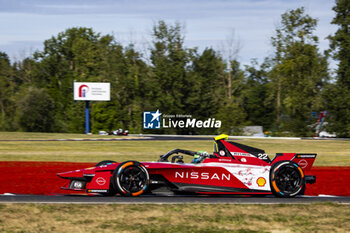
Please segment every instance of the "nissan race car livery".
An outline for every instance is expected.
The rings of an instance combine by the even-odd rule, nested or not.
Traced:
[[[106,195],[138,196],[142,194],[164,192],[200,194],[271,194],[280,197],[293,197],[304,193],[307,183],[313,184],[316,180],[315,176],[306,176],[305,172],[310,171],[317,154],[287,153],[279,153],[271,160],[263,150],[227,140],[228,135],[221,135],[215,138],[213,155],[203,151],[193,151],[181,149],[174,149],[161,156],[157,162],[146,162],[128,161],[120,163],[108,160],[102,161],[93,167],[56,174],[60,177],[67,180],[66,184],[61,188],[76,191],[84,191],[88,193],[98,193]],[[190,156],[192,162],[185,163],[183,155]]]

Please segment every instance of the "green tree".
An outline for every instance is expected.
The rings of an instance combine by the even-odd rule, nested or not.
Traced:
[[[187,80],[191,83],[191,90],[185,102],[187,112],[191,114],[198,119],[205,120],[216,117],[218,110],[222,103],[223,99],[225,99],[224,84],[224,78],[223,74],[225,65],[220,55],[211,48],[207,48],[200,54],[193,54],[191,59],[192,63],[192,66],[189,71]],[[191,129],[190,134],[215,134],[217,130],[209,129]]]
[[[318,52],[318,39],[313,33],[317,25],[317,20],[312,18],[304,12],[304,8],[299,8],[282,14],[281,26],[276,29],[276,36],[272,37],[272,44],[275,49],[275,54],[273,58],[273,67],[269,74],[270,79],[272,84],[271,87],[275,91],[271,93],[276,100],[275,111],[277,129],[290,131],[297,135],[307,135],[312,133],[311,128],[307,128],[311,123],[311,112],[322,110],[322,89],[328,78],[328,67],[327,58]]]
[[[6,53],[0,52],[0,130],[9,130],[13,129],[13,123],[12,125],[15,110],[14,105],[14,101],[13,97],[15,92],[16,87],[16,83],[14,81],[14,77],[15,73],[13,68],[10,63],[10,61]]]
[[[148,88],[153,88],[148,84],[149,74],[149,67],[143,62],[140,54],[134,50],[133,44],[123,49],[121,46],[112,46],[106,62],[109,66],[105,71],[103,75],[111,82],[111,89],[113,90],[111,96],[111,102],[98,103],[94,103],[93,108],[93,131],[96,132],[99,130],[106,130],[110,131],[120,128],[127,129],[131,132],[140,134],[142,126],[142,114],[144,107],[148,102],[146,95],[148,91]]]
[[[336,5],[333,8],[336,14],[332,22],[339,27],[335,34],[329,37],[330,41],[330,48],[334,59],[339,61],[337,71],[336,82],[334,85],[330,85],[327,92],[326,96],[327,109],[330,113],[329,126],[329,130],[337,133],[337,136],[342,137],[350,137],[350,26],[350,2],[346,0],[335,0]]]
[[[102,36],[98,33],[94,32],[91,28],[80,27],[76,28],[71,28],[61,33],[44,42],[44,51],[36,53],[34,56],[37,62],[36,70],[38,71],[35,76],[35,82],[39,87],[46,88],[56,104],[56,114],[55,119],[57,127],[56,131],[73,132],[84,132],[84,118],[81,109],[83,109],[83,103],[74,103],[72,95],[73,93],[73,81],[96,82],[108,82],[115,83],[119,76],[123,77],[124,73],[116,73],[119,72],[124,72],[125,68],[117,69],[116,70],[117,65],[124,66],[123,57],[120,58],[120,62],[116,65],[112,63],[111,57],[119,54],[123,55],[122,47],[115,42],[113,37],[109,35]],[[112,68],[117,72],[111,72]]]
[[[270,83],[267,76],[267,68],[268,64],[264,63],[257,68],[258,64],[256,60],[252,60],[251,65],[246,65],[245,70],[246,76],[244,82],[244,86],[242,95],[243,97],[243,106],[246,113],[246,118],[247,124],[252,125],[262,125],[265,131],[271,130],[274,118],[273,114],[274,110],[274,105],[270,98],[269,100]]]
[[[242,131],[242,127],[247,123],[246,118],[247,116],[244,107],[244,99],[243,95],[244,87],[244,82],[245,78],[244,71],[240,67],[240,63],[236,60],[229,60],[229,65],[227,70],[223,70],[224,84],[222,87],[225,94],[221,99],[221,103],[218,107],[217,119],[220,119],[222,122],[222,126],[220,132],[231,134],[240,134]]]
[[[224,99],[221,105],[223,105],[218,109],[217,118],[217,119],[221,120],[222,124],[220,129],[219,130],[220,133],[225,133],[231,135],[237,135],[242,133],[242,127],[246,117],[246,113],[245,113],[243,108],[239,105],[237,101],[235,101],[235,97],[231,97],[230,99]]]
[[[99,43],[102,39],[100,34],[96,33],[90,28],[78,27],[80,28],[71,28],[49,39],[44,42],[44,51],[35,53],[34,56],[37,62],[37,72],[35,76],[35,82],[39,88],[46,88],[49,94],[55,102],[56,112],[55,119],[59,127],[55,130],[67,132],[83,132],[83,119],[76,121],[74,108],[79,106],[74,104],[72,99],[73,87],[73,81],[97,81],[101,62],[103,53],[101,44],[105,44],[107,42]],[[72,125],[72,121],[79,125]]]
[[[55,109],[54,102],[50,96],[45,89],[39,89],[30,87],[26,92],[23,97],[18,100],[17,105],[17,111],[16,115],[18,124],[20,129],[25,131],[36,132],[51,132],[54,128],[54,121]]]
[[[184,90],[186,83],[186,65],[188,61],[188,54],[184,46],[184,39],[182,33],[182,28],[178,22],[174,26],[168,25],[163,21],[159,21],[158,24],[153,27],[153,47],[151,50],[152,72],[152,85],[154,85],[154,89],[151,94],[157,102],[157,107],[161,108],[164,112],[175,111],[181,112],[183,108]]]
[[[126,103],[128,96],[127,97],[128,91],[124,82],[128,73],[127,64],[124,52],[124,48],[120,45],[116,43],[113,43],[108,46],[108,50],[106,52],[103,57],[103,68],[101,71],[101,78],[103,81],[107,81],[111,83],[111,102],[93,102],[91,115],[92,117],[92,132],[96,133],[96,132],[100,130],[104,130],[111,131],[120,128],[129,127],[124,125],[125,124],[124,119],[126,113],[127,103]]]
[[[152,85],[146,98],[153,100],[152,101],[151,105],[145,107],[149,109],[161,109],[162,112],[167,113],[175,113],[180,114],[187,113],[185,102],[191,91],[191,80],[187,78],[188,64],[190,51],[184,47],[184,37],[182,32],[183,28],[178,22],[174,25],[168,25],[163,21],[159,21],[153,28],[153,45],[151,49],[151,56],[150,56],[152,64],[151,71],[151,75],[149,84]],[[177,129],[177,132],[181,133],[182,129]],[[158,130],[157,132],[162,132]]]

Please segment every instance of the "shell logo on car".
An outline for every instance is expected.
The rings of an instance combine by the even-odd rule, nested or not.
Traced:
[[[265,186],[266,182],[265,178],[261,177],[260,176],[257,180],[257,183],[259,187],[261,187]]]

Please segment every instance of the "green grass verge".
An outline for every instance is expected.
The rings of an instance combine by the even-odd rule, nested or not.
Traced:
[[[213,151],[213,140],[206,140],[204,141],[0,141],[0,161],[56,161],[79,162],[96,162],[107,159],[119,161],[131,160],[146,161],[156,161],[160,155],[174,148],[180,148],[192,150],[205,150],[211,152]],[[350,141],[289,140],[255,139],[243,139],[236,142],[264,149],[271,158],[277,153],[284,152],[317,153],[318,155],[314,166],[350,166]],[[37,133],[17,133],[0,132],[0,140],[31,139],[41,140],[48,139],[96,138],[103,138],[110,137],[115,138],[115,136],[107,136],[76,134],[59,134]]]
[[[326,204],[282,205],[247,205],[221,204],[209,205],[205,204],[155,205],[150,204],[112,205],[79,205],[57,204],[0,204],[0,232],[7,232],[156,232],[243,232],[344,232],[350,228],[350,209],[348,205]]]
[[[0,204],[0,232],[145,232],[279,232],[343,232],[350,228],[350,210],[347,205],[327,204],[292,205],[207,205],[203,204],[163,205],[103,205],[29,204]],[[63,141],[0,141],[0,161],[57,161],[80,162],[96,162],[107,159],[122,161],[126,160],[153,161],[157,160],[159,156],[174,148],[181,148],[193,150],[203,150],[212,151],[212,140],[206,141]],[[275,153],[284,152],[318,153],[315,166],[350,166],[350,143],[345,141],[284,140],[252,139],[245,139],[237,141],[251,146],[263,148],[272,158]],[[5,133],[0,133],[0,139],[53,139],[92,138],[101,137],[96,135],[13,133]]]

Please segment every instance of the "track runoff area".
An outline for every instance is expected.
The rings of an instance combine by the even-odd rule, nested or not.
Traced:
[[[320,187],[315,187],[323,183],[319,174],[323,174],[327,180],[335,174],[331,175],[332,169],[328,170],[321,168],[317,175],[317,182],[308,188],[306,195],[293,198],[276,198],[272,194],[264,197],[254,196],[256,197],[237,195],[218,195],[214,196],[198,195],[175,195],[164,193],[153,195],[145,195],[138,197],[122,197],[120,196],[108,197],[97,195],[90,195],[65,193],[60,190],[61,183],[56,183],[61,181],[56,175],[57,172],[64,170],[72,170],[91,166],[91,164],[85,163],[74,163],[44,162],[40,165],[35,162],[0,162],[0,168],[3,170],[9,170],[3,174],[8,174],[8,176],[0,178],[1,183],[13,184],[12,187],[0,188],[0,203],[59,203],[88,204],[217,204],[221,203],[242,204],[304,204],[311,203],[328,202],[344,204],[350,204],[350,195],[344,192],[339,195],[332,195],[338,192],[327,192],[330,186]],[[139,137],[132,136],[132,138],[123,137],[119,140],[211,140],[213,136],[187,136],[157,135],[138,135]],[[28,177],[24,174],[21,174],[21,180],[16,180],[20,173],[30,173],[31,167],[38,173],[38,166],[42,166],[41,172],[46,173],[39,176],[45,178],[44,184],[46,189],[37,191],[32,183],[43,184],[43,180],[33,180],[34,176],[28,178],[28,182],[23,181],[23,177]],[[350,169],[346,169],[346,176],[350,176]],[[17,167],[20,163],[25,164],[22,169]],[[345,187],[344,184],[333,184],[334,186]],[[229,139],[239,139],[239,137],[231,137]],[[290,139],[299,140],[302,138],[287,138]],[[79,139],[70,141],[82,141]],[[60,139],[56,141],[65,141]],[[96,141],[95,138],[90,141]]]
[[[264,197],[246,197],[229,195],[223,196],[184,196],[178,195],[174,196],[158,195],[147,195],[136,197],[126,197],[116,196],[112,197],[79,195],[22,195],[7,194],[3,195],[0,195],[0,203],[40,203],[65,204],[69,203],[74,204],[303,204],[327,202],[327,203],[350,204],[350,197],[330,196],[299,196],[292,198],[277,198],[271,195]]]

